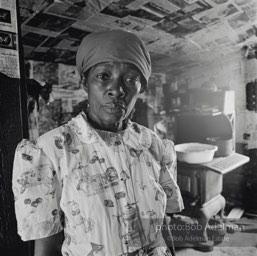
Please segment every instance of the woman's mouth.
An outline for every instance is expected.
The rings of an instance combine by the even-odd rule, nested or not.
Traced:
[[[119,104],[112,103],[108,104],[105,108],[106,109],[108,113],[114,113],[112,114],[118,113],[122,113],[126,111],[126,109],[124,105],[123,104]]]

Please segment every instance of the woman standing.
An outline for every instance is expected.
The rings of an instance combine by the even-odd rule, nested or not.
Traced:
[[[88,94],[88,105],[85,110],[66,124],[43,135],[35,143],[24,139],[17,147],[14,164],[13,183],[18,231],[23,240],[35,240],[35,256],[56,255],[61,251],[61,255],[78,256],[90,256],[97,255],[116,256],[157,255],[164,256],[171,255],[163,239],[161,229],[165,213],[179,212],[184,208],[179,189],[176,183],[176,160],[172,141],[164,144],[154,132],[129,120],[129,116],[139,94],[146,89],[151,70],[150,56],[143,42],[134,34],[120,30],[104,32],[92,33],[84,38],[79,48],[76,61],[85,89]]]

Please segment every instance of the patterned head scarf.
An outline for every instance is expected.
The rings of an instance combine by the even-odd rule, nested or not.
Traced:
[[[145,46],[144,42],[136,35],[132,33],[121,30],[113,30],[111,31],[99,32],[88,34],[90,35],[85,36],[81,43],[76,56],[76,62],[77,68],[80,74],[84,73],[90,68],[99,63],[112,61],[117,62],[127,63],[134,64],[141,72],[143,76],[143,87],[146,88],[151,72],[151,64],[150,55]]]

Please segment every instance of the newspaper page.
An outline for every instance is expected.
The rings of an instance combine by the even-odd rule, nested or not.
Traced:
[[[20,78],[19,65],[19,57],[18,52],[17,50],[5,49],[0,47],[0,72],[1,72],[11,77],[16,78]]]
[[[65,89],[76,90],[80,89],[80,76],[77,70],[76,66],[61,64],[62,63],[58,64],[58,84],[59,88]]]
[[[17,40],[17,25],[16,4],[16,0],[1,0],[0,3],[0,71],[7,75],[11,77],[18,78],[20,77],[19,64],[19,58]]]
[[[217,23],[223,19],[225,19],[230,16],[243,11],[242,10],[242,9],[232,1],[229,1],[226,3],[218,5],[213,8],[200,13],[194,15],[193,18],[194,19],[199,22],[205,24]]]
[[[179,10],[180,8],[177,6],[173,4],[167,0],[158,0],[154,1],[150,1],[144,4],[143,4],[142,8],[160,17],[164,17],[165,16],[173,13]]]
[[[6,31],[16,33],[17,31],[17,22],[16,7],[15,0],[1,0],[0,3],[0,29]]]

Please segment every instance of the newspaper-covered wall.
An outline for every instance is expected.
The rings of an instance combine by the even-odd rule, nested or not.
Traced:
[[[19,68],[19,55],[18,51],[17,30],[17,23],[16,0],[1,0],[0,3],[0,72],[1,72],[11,77],[18,78],[20,77]]]

